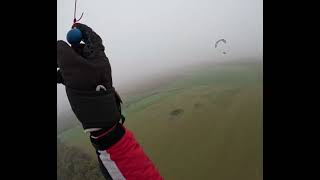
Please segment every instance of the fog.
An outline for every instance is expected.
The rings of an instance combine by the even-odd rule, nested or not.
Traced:
[[[86,24],[94,29],[101,37],[106,48],[106,53],[110,61],[112,68],[113,79],[115,87],[120,89],[136,82],[144,81],[146,77],[155,77],[159,75],[185,66],[207,62],[219,62],[231,59],[235,60],[250,57],[262,58],[263,54],[263,0],[257,0],[143,0],[78,0],[77,16],[84,12],[83,17],[80,22]],[[74,5],[74,0],[57,0],[57,40],[66,40],[66,35],[72,24]],[[58,114],[70,108],[62,85],[57,85],[58,91],[57,99],[58,103]],[[223,55],[214,48],[214,43],[221,38],[227,39],[226,49],[228,54]]]

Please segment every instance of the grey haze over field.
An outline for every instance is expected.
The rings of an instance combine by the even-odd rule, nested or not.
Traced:
[[[262,59],[263,53],[263,0],[160,0],[156,1],[148,0],[78,0],[78,17],[83,11],[84,15],[80,22],[86,24],[94,29],[102,38],[106,49],[106,53],[111,63],[114,85],[119,90],[129,87],[137,82],[145,81],[146,77],[150,79],[182,67],[209,62],[219,62],[231,59],[240,61],[248,57]],[[66,40],[66,35],[72,24],[73,16],[74,0],[57,0],[57,40]],[[58,117],[61,112],[70,109],[63,85],[57,85]],[[226,39],[228,43],[226,48],[228,49],[228,54],[224,56],[213,48],[215,41],[222,38]]]

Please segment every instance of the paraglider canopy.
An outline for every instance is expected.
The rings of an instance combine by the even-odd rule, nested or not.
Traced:
[[[217,47],[219,44],[219,43],[224,42],[222,43],[226,43],[226,40],[225,39],[221,39],[217,41],[216,40],[215,47],[216,49]]]

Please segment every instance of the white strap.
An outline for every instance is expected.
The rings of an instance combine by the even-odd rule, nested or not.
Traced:
[[[96,91],[100,91],[102,88],[105,92],[107,90],[103,85],[99,85],[96,87]]]

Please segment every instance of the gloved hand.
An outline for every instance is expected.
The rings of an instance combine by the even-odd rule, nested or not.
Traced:
[[[108,89],[112,87],[111,67],[110,66],[109,61],[104,52],[104,47],[101,39],[92,29],[85,25],[77,23],[78,24],[73,25],[82,32],[84,44],[74,45],[71,48],[65,41],[57,41],[57,63],[59,67],[66,86],[74,89],[83,90],[95,90],[97,85],[103,85]]]
[[[110,63],[104,52],[104,47],[101,38],[89,27],[83,24],[77,23],[73,25],[82,32],[84,44],[73,45],[70,47],[65,41],[57,41],[57,65],[59,69],[57,72],[57,83],[61,83],[65,85],[68,98],[73,111],[82,124],[84,129],[93,128],[100,128],[107,129],[112,127],[121,119],[121,112],[120,105],[121,101],[120,97],[113,88]]]

